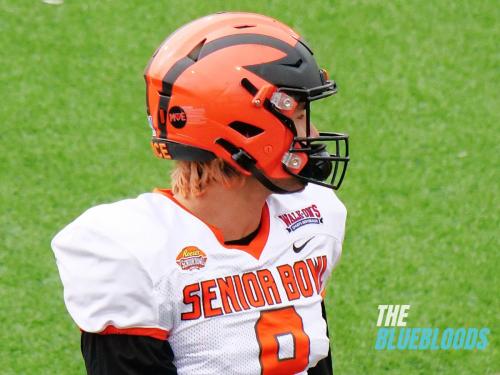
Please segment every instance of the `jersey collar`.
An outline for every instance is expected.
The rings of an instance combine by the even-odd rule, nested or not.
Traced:
[[[153,192],[162,194],[189,214],[200,221],[211,230],[222,247],[229,249],[234,249],[241,250],[246,252],[258,260],[260,257],[269,237],[270,227],[270,217],[268,205],[266,201],[262,210],[260,226],[257,235],[246,245],[230,245],[225,243],[221,231],[216,227],[204,221],[174,198],[172,191],[169,189],[163,189],[155,188]]]

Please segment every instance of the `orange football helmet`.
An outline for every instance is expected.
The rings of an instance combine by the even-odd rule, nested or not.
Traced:
[[[151,145],[157,156],[168,159],[206,161],[219,157],[245,175],[252,175],[274,193],[292,193],[277,186],[272,180],[288,178],[292,175],[301,180],[338,189],[344,177],[349,159],[348,152],[348,136],[340,133],[321,133],[314,138],[310,132],[310,102],[336,94],[336,85],[317,64],[310,49],[295,31],[276,20],[263,15],[247,13],[217,13],[191,22],[177,30],[164,41],[154,54],[145,70],[148,119],[153,132]],[[306,137],[299,137],[291,116],[298,104],[303,104],[306,112]],[[332,145],[333,151],[328,151],[327,145]]]

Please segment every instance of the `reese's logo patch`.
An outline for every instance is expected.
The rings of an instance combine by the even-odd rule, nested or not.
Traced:
[[[206,254],[200,249],[194,246],[189,246],[184,248],[183,248],[176,258],[176,263],[180,266],[182,270],[196,270],[205,267],[206,262],[207,258]]]

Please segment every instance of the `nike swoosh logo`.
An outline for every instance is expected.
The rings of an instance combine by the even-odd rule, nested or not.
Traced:
[[[293,246],[293,250],[295,253],[299,253],[314,237],[314,236],[312,237],[301,245],[302,246],[296,246],[294,242]]]

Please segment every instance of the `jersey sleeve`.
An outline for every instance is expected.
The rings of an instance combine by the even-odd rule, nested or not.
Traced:
[[[148,273],[127,246],[127,239],[123,228],[114,231],[115,225],[109,225],[112,218],[104,214],[99,206],[86,212],[56,235],[52,242],[52,246],[63,285],[65,304],[72,318],[83,331],[94,333],[106,333],[150,336],[159,339],[167,339],[169,327],[160,324],[158,299],[154,289],[154,283]]]

